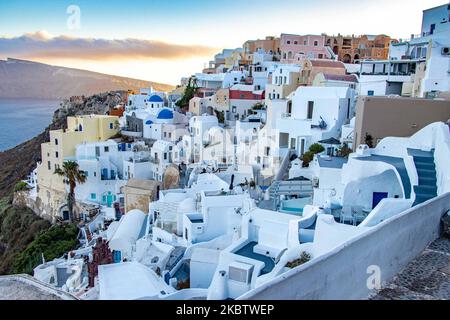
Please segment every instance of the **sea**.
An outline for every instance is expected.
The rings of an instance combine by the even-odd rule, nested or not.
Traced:
[[[40,134],[52,121],[54,111],[59,108],[60,100],[21,99],[8,99],[0,98],[0,152],[14,147]]]

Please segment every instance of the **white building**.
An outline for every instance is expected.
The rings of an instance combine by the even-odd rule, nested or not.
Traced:
[[[217,117],[209,115],[204,115],[200,116],[193,116],[189,121],[189,135],[183,136],[181,143],[182,154],[184,158],[189,162],[191,161],[198,162],[202,160],[202,152],[205,144],[208,140],[209,137],[207,133],[210,128],[218,126],[218,121]]]
[[[162,182],[164,178],[164,174],[167,167],[172,164],[180,162],[178,146],[171,142],[163,140],[156,140],[153,144],[150,150],[151,156],[150,160],[151,164],[151,179]]]
[[[355,104],[354,97],[354,90],[344,87],[300,87],[296,91],[292,98],[292,105],[289,110],[278,119],[277,122],[275,137],[276,143],[279,148],[286,148],[295,150],[299,156],[306,152],[310,145],[324,139],[341,137],[341,127],[353,117]]]
[[[83,202],[91,202],[111,207],[113,203],[119,201],[122,196],[120,188],[126,184],[126,177],[124,177],[124,172],[123,161],[133,154],[131,144],[123,143],[118,143],[112,140],[92,143],[81,144],[76,147],[76,161],[87,178],[85,183],[77,185],[76,192],[76,200]]]

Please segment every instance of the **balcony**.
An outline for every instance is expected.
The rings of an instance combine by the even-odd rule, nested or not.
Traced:
[[[152,157],[148,158],[148,161],[151,163],[159,165],[160,163],[160,159],[158,158],[157,158]]]
[[[143,137],[143,133],[141,132],[134,131],[130,128],[124,127],[122,128],[121,129],[121,133],[122,135],[132,137],[139,138]]]

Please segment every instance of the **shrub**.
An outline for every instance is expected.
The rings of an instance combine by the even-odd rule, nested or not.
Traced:
[[[12,273],[25,273],[32,274],[34,268],[42,262],[42,253],[47,261],[60,257],[65,253],[76,248],[78,244],[77,236],[78,234],[78,228],[72,224],[70,225],[56,225],[47,230],[40,232],[36,238],[28,245],[26,249],[19,254],[15,259],[12,265]]]
[[[27,183],[23,181],[18,182],[15,186],[14,191],[16,192],[21,191],[25,191],[29,189]]]
[[[369,148],[373,148],[373,139],[372,135],[371,135],[368,133],[366,133],[365,138],[365,143]]]
[[[300,256],[301,257],[293,261],[288,262],[286,265],[286,267],[290,268],[294,268],[307,262],[311,260],[311,256],[307,253],[303,251]]]
[[[349,154],[352,153],[352,148],[351,150],[345,142],[342,147],[339,150],[338,148],[337,155],[340,157],[348,157]]]
[[[177,284],[177,290],[188,289],[190,288],[190,279],[185,279],[187,280],[182,281],[184,280],[179,280]]]
[[[326,149],[323,146],[317,143],[312,144],[309,148],[309,151],[315,154],[317,154],[322,152]]]
[[[310,162],[314,159],[314,153],[310,151],[306,152],[301,156],[301,159],[303,162],[302,166],[304,167],[308,167]]]

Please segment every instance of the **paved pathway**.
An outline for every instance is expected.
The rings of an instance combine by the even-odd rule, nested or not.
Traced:
[[[431,300],[450,299],[450,239],[444,238],[440,238],[435,241],[418,257],[407,265],[405,269],[401,272],[375,296],[370,299],[375,300]]]

